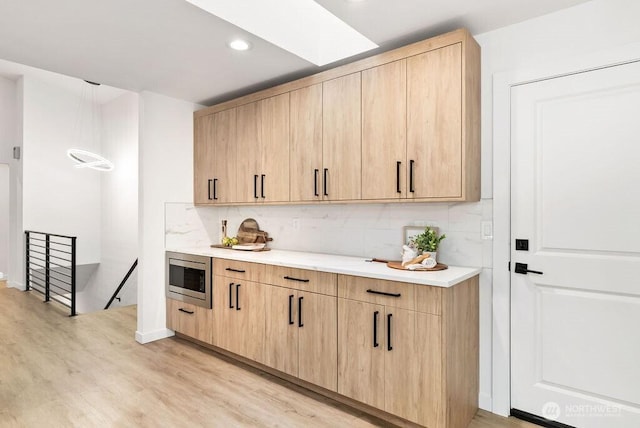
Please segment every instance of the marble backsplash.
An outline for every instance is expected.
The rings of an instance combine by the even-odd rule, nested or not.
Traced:
[[[271,248],[277,249],[392,259],[399,259],[403,238],[403,226],[437,226],[447,237],[440,246],[439,260],[448,264],[466,266],[491,267],[491,241],[482,239],[481,232],[482,221],[492,221],[492,200],[483,200],[479,202],[464,203],[354,204],[338,204],[278,206],[202,207],[195,207],[190,203],[166,203],[165,208],[165,247],[172,248],[208,245],[221,242],[221,219],[228,220],[228,235],[233,236],[244,218],[253,218],[257,220],[262,230],[268,231],[273,240],[270,244]]]

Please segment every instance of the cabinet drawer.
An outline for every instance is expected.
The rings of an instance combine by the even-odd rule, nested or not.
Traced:
[[[337,282],[337,275],[332,273],[268,265],[266,267],[266,283],[279,286],[322,294],[336,296]]]
[[[213,260],[214,270],[214,275],[254,282],[264,282],[264,276],[265,266],[261,264],[241,261],[229,260],[216,258]]]
[[[405,309],[437,315],[441,315],[441,288],[402,282],[391,281],[344,275],[338,275],[338,297]]]
[[[212,310],[173,299],[167,299],[167,328],[196,339],[206,343],[212,343],[212,330],[213,326],[212,321]]]

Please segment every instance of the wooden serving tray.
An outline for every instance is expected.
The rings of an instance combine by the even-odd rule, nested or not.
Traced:
[[[441,263],[437,263],[436,267],[422,269],[410,270],[402,266],[402,262],[398,261],[391,261],[387,263],[387,266],[391,268],[400,270],[420,272],[431,271],[438,271],[448,269],[448,265]]]
[[[270,251],[271,249],[266,247],[261,249],[249,250],[244,250],[234,249],[230,247],[219,244],[215,244],[210,246],[213,248],[219,248],[231,250],[236,251],[255,252]]]

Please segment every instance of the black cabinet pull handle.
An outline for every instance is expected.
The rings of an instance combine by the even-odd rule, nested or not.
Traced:
[[[237,311],[241,310],[240,306],[239,295],[239,289],[241,285],[242,284],[236,284],[236,309]]]
[[[328,188],[327,190],[328,184],[328,168],[324,168],[323,175],[323,192],[324,196],[328,196]]]
[[[232,309],[234,308],[232,299],[232,295],[233,291],[232,291],[234,283],[230,283],[229,286],[229,308]]]
[[[522,274],[532,273],[535,274],[543,275],[543,272],[535,270],[529,270],[528,268],[528,264],[520,263],[516,263],[515,266],[515,273]]]
[[[282,277],[287,280],[301,282],[307,283],[311,281],[308,279],[301,279],[293,277],[287,276]]]
[[[397,161],[396,170],[397,189],[397,193],[402,193],[400,183],[400,178],[401,166],[402,162],[401,161]]]
[[[290,295],[289,298],[289,320],[288,324],[290,325],[294,325],[292,310],[293,301],[294,295]]]
[[[415,162],[414,160],[410,160],[410,164],[409,181],[409,191],[413,193],[415,192],[414,185],[414,166]]]
[[[245,270],[241,270],[232,268],[227,268],[224,270],[228,271],[240,273],[244,273],[246,272]]]
[[[214,180],[210,179],[208,181],[208,200],[212,200],[212,181]]]
[[[302,305],[303,297],[299,297],[298,300],[298,327],[303,327],[304,325],[302,319]]]
[[[258,175],[254,175],[254,198],[257,199],[258,199],[257,189],[257,185]]]
[[[388,314],[387,317],[387,350],[390,351],[393,349],[391,341],[391,324],[392,314]]]
[[[401,293],[392,293],[382,292],[370,289],[366,290],[367,294],[368,293],[374,294],[387,296],[394,297],[401,297]]]
[[[179,308],[179,311],[184,313],[192,315],[193,313],[194,315],[194,311],[190,311],[183,308]]]
[[[378,319],[379,311],[375,311],[373,314],[373,346],[374,348],[379,346],[379,344],[377,340],[378,332]]]
[[[319,196],[318,189],[318,175],[319,171],[318,169],[314,169],[314,196]]]
[[[265,193],[264,186],[265,176],[263,173],[261,176],[261,198],[265,199]]]
[[[217,193],[217,185],[218,179],[214,179],[213,182],[213,198],[214,200],[218,200]]]

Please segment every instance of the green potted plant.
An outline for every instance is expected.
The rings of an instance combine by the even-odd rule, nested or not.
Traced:
[[[437,261],[437,250],[442,240],[446,238],[446,234],[439,235],[437,228],[433,228],[427,225],[424,232],[411,238],[410,246],[416,248],[419,254],[429,254],[431,258]]]

